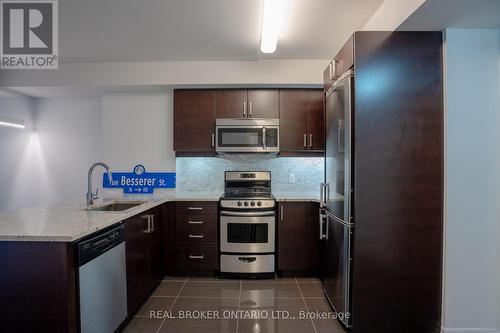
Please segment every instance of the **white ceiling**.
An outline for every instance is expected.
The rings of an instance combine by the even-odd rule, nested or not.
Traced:
[[[59,2],[60,60],[64,62],[166,61],[229,60],[256,60],[260,58],[289,59],[327,59],[333,57],[353,31],[360,29],[384,0],[293,0],[289,18],[278,44],[277,52],[271,55],[260,54],[260,31],[263,0],[65,0]]]
[[[500,28],[500,0],[428,0],[420,7],[404,22],[399,26],[397,30],[439,30],[449,28]]]

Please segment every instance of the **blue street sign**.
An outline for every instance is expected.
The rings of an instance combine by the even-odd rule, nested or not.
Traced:
[[[133,172],[113,172],[112,175],[113,179],[111,184],[109,181],[107,173],[104,173],[103,178],[103,188],[122,188],[124,192],[128,194],[132,193],[137,194],[152,194],[155,188],[176,188],[176,172],[146,172],[144,165],[138,165],[134,167]]]

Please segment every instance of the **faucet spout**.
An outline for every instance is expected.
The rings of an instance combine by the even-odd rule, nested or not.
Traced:
[[[88,174],[88,191],[86,196],[87,206],[93,205],[95,200],[98,198],[98,192],[94,193],[92,191],[92,175],[93,171],[97,166],[101,166],[102,167],[106,170],[108,177],[109,183],[112,183],[113,179],[112,176],[112,172],[110,168],[106,164],[101,162],[97,162],[92,165],[89,169]]]

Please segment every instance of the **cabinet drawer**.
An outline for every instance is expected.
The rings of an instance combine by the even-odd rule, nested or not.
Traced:
[[[196,270],[217,269],[218,265],[217,254],[218,254],[217,247],[217,243],[177,243],[178,255],[178,265],[179,269],[188,270]]]
[[[196,243],[201,242],[217,242],[217,229],[213,228],[191,228],[187,227],[182,229],[177,229],[177,240],[180,242],[192,242]]]
[[[196,228],[200,229],[213,228],[217,228],[217,215],[177,215],[176,220],[177,229]]]
[[[184,215],[217,215],[217,206],[218,202],[214,201],[213,202],[201,201],[188,201],[184,202],[176,202],[176,214],[179,215],[183,214]]]

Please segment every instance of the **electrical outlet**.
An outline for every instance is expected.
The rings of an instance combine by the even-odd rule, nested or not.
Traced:
[[[295,174],[289,174],[289,182],[290,184],[294,184],[296,181]]]

